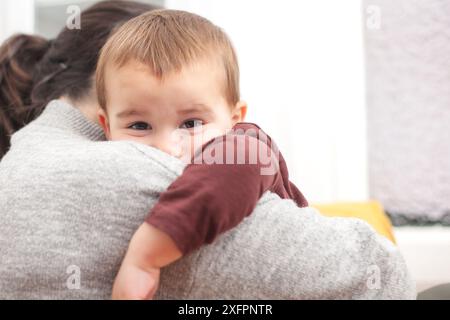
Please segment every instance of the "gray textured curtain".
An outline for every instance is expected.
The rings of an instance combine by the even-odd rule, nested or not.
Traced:
[[[402,217],[418,221],[438,221],[450,224],[450,0],[363,0],[363,7],[366,19],[365,38],[366,49],[368,120],[370,197],[380,200],[397,223],[401,223]]]

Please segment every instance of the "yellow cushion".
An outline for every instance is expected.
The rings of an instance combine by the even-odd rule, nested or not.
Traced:
[[[389,219],[385,213],[381,204],[375,201],[369,201],[367,202],[349,202],[325,204],[313,204],[312,206],[319,210],[323,215],[331,217],[349,217],[362,219],[371,225],[377,232],[390,240],[396,244],[391,223]]]

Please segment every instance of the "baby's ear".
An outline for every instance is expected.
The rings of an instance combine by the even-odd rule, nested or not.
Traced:
[[[238,101],[240,102],[237,102],[233,110],[232,115],[233,127],[236,123],[240,122],[244,122],[247,112],[247,103],[243,101]]]
[[[99,108],[97,112],[99,122],[104,132],[107,139],[110,140],[110,131],[109,124],[106,112],[105,111],[103,108]]]

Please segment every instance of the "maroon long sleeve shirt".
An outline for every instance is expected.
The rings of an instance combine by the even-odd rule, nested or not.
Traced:
[[[284,199],[293,199],[299,207],[308,206],[307,200],[294,184],[289,181],[288,170],[284,159],[271,139],[257,125],[249,123],[238,123],[230,133],[212,140],[207,143],[195,154],[191,163],[187,165],[182,175],[172,183],[166,191],[162,193],[157,204],[153,208],[147,218],[146,222],[169,235],[183,254],[187,254],[205,244],[212,243],[217,236],[229,230],[237,225],[252,212],[263,193],[270,190]]]

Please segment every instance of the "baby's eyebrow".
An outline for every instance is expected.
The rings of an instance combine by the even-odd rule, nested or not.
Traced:
[[[116,116],[116,117],[121,118],[125,118],[130,116],[134,116],[136,115],[141,116],[145,114],[136,110],[125,110],[121,112],[119,112]]]
[[[182,115],[191,113],[200,112],[209,112],[211,111],[209,107],[203,104],[194,104],[196,105],[191,105],[189,108],[178,110],[177,113]]]

